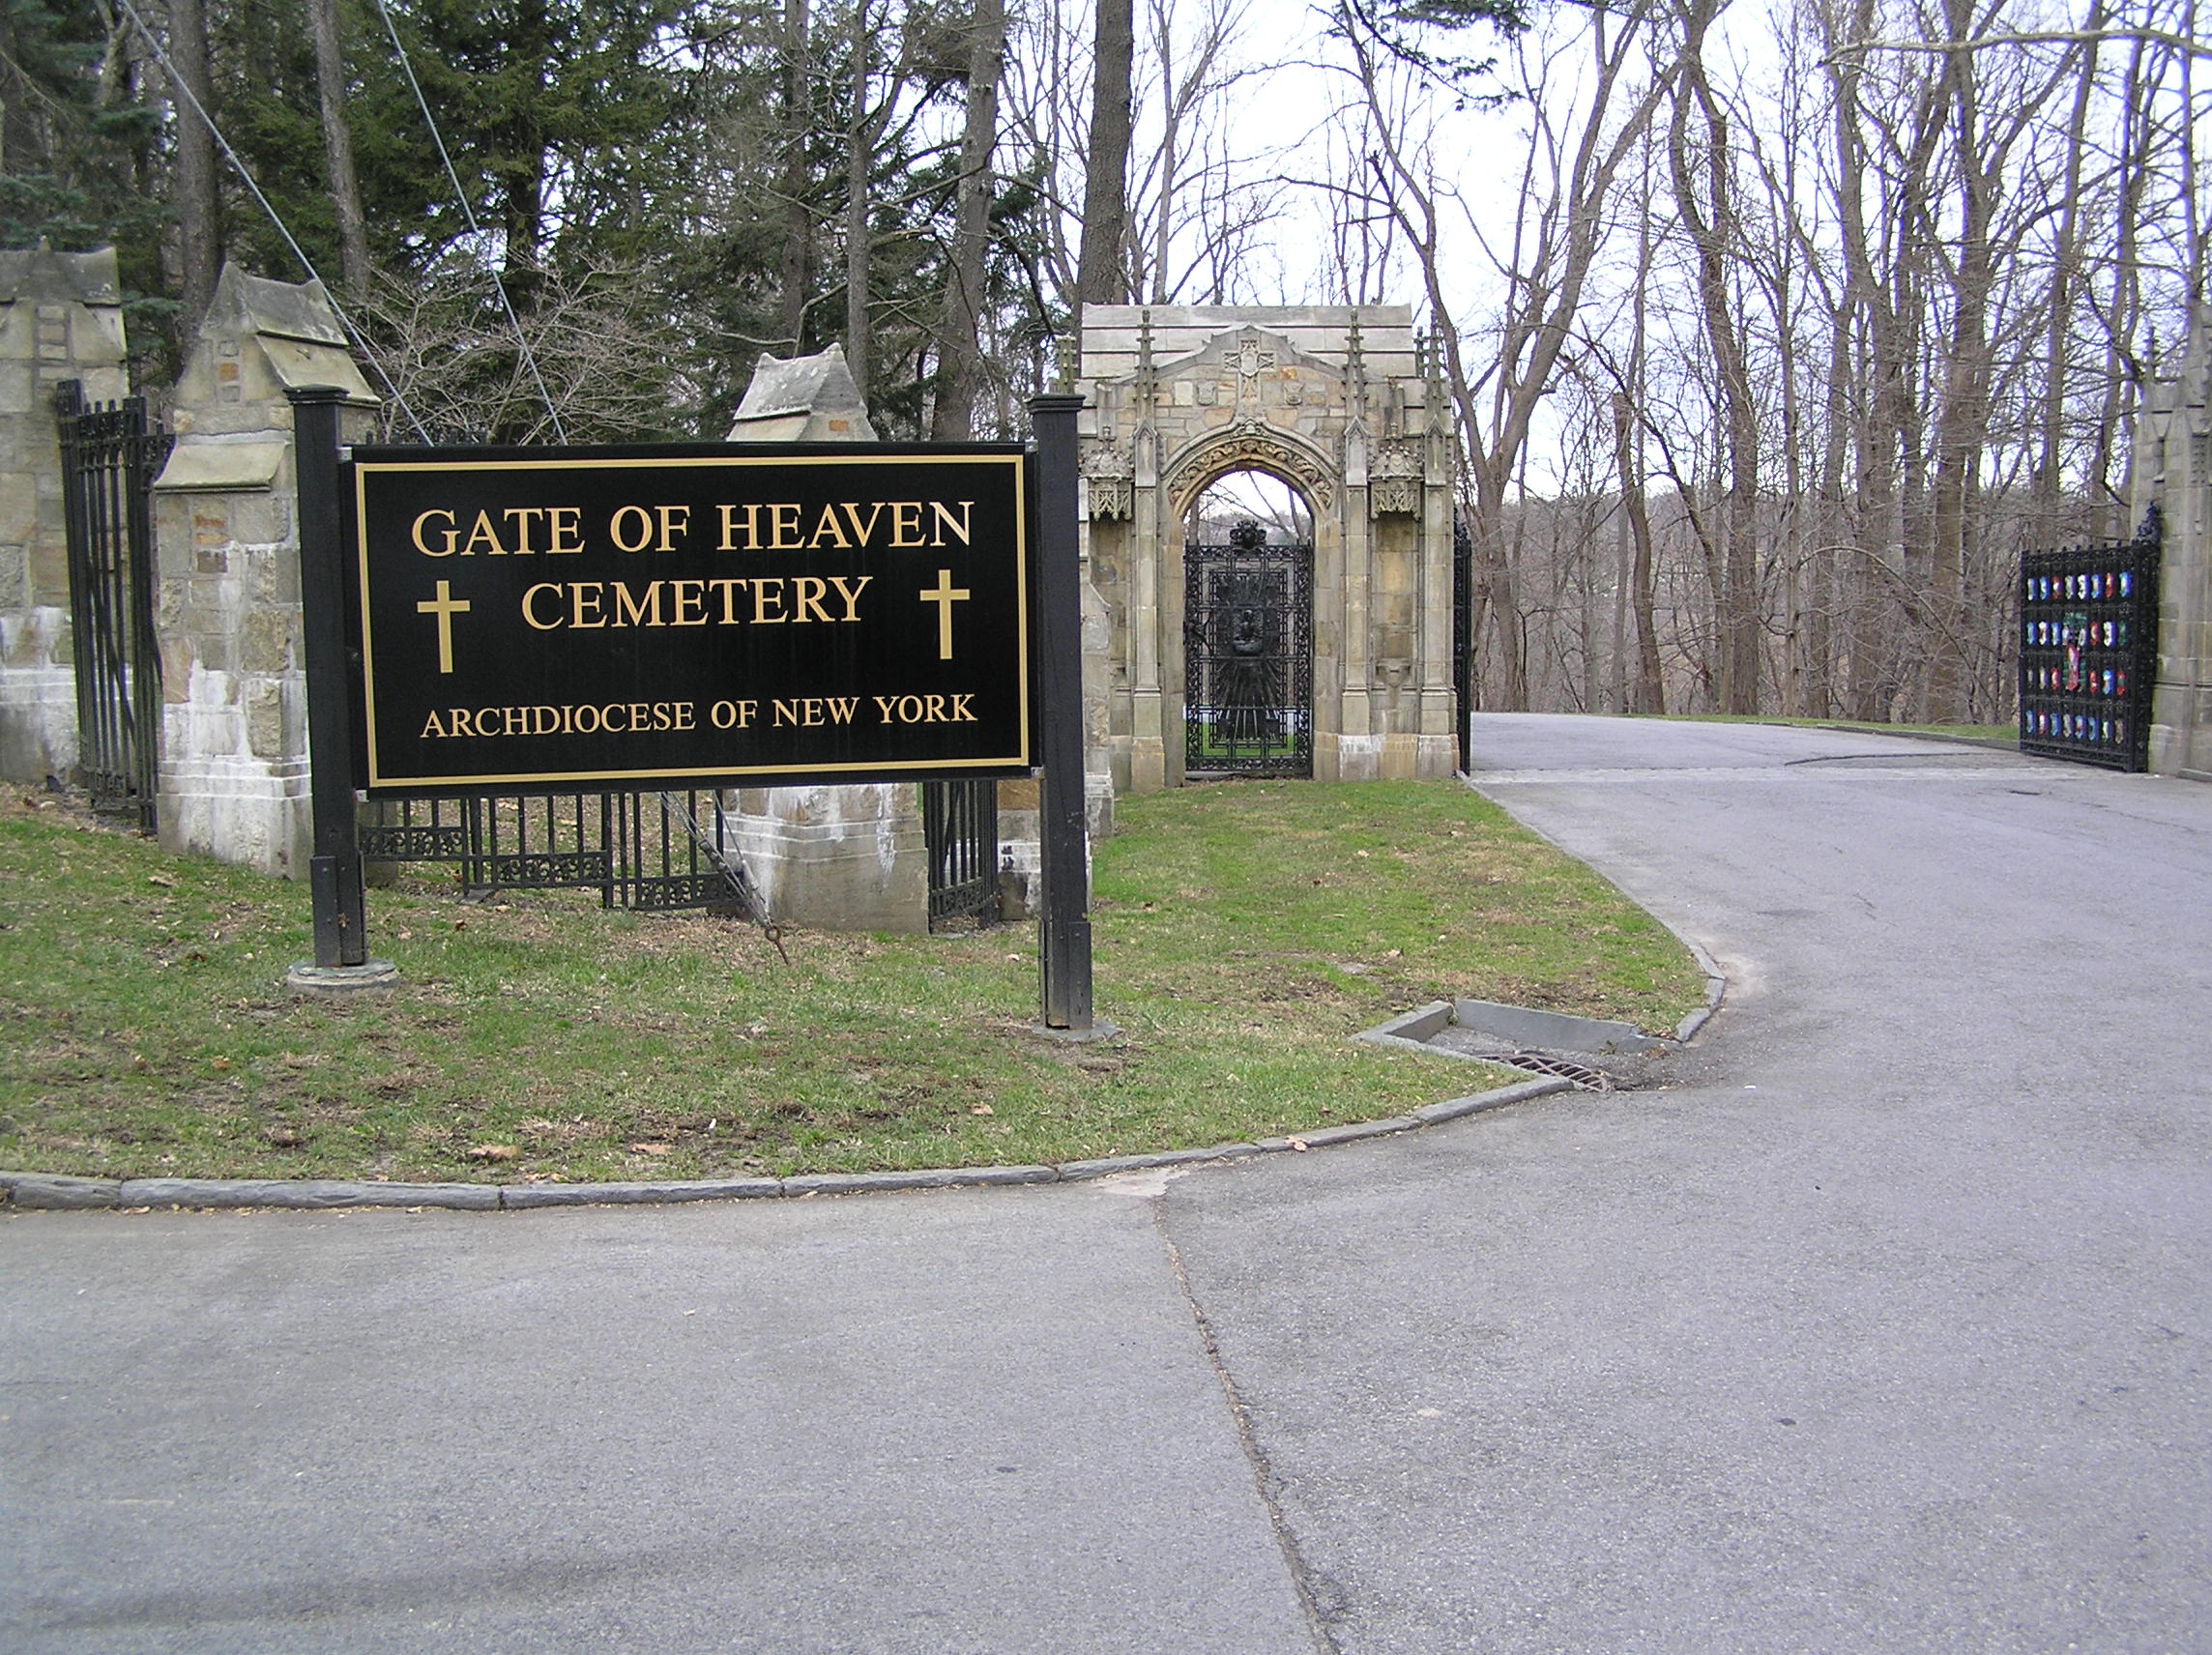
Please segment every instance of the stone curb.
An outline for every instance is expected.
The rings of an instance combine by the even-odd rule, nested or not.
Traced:
[[[124,1180],[0,1171],[0,1204],[26,1209],[261,1208],[306,1210],[363,1207],[510,1210],[592,1205],[660,1205],[713,1201],[768,1200],[1085,1181],[1123,1173],[1216,1163],[1271,1154],[1300,1152],[1416,1131],[1491,1109],[1572,1089],[1570,1081],[1545,1077],[1423,1107],[1405,1116],[1318,1129],[1310,1133],[1185,1149],[1045,1165],[957,1168],[769,1178],[538,1184],[398,1183],[340,1180],[147,1178]]]

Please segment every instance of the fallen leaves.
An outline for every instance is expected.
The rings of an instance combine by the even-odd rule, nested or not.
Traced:
[[[522,1152],[518,1146],[500,1143],[485,1143],[475,1146],[466,1151],[467,1158],[483,1163],[507,1162],[518,1159]]]
[[[657,1156],[665,1155],[671,1151],[673,1145],[663,1142],[635,1142],[626,1146],[626,1150],[631,1153]]]

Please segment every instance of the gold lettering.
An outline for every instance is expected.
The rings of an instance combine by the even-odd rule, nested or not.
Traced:
[[[486,511],[480,510],[471,531],[460,551],[460,556],[474,556],[480,543],[488,543],[489,549],[486,555],[503,556],[508,555],[508,548],[501,542]]]
[[[570,628],[585,629],[603,627],[607,624],[603,614],[603,582],[573,582],[569,588],[571,602]],[[589,594],[589,614],[591,618],[587,619],[587,594]]]
[[[705,582],[708,586],[719,592],[722,598],[722,612],[719,624],[725,625],[734,625],[740,624],[735,605],[735,593],[737,589],[748,586],[750,581],[741,578],[716,578]]]
[[[800,507],[796,503],[775,503],[770,505],[771,526],[771,538],[768,550],[803,550],[803,543],[797,537]]]
[[[839,508],[844,511],[859,547],[866,548],[869,544],[874,528],[884,508],[883,503],[877,502],[872,504],[865,527],[860,523],[858,503],[842,503]]]
[[[859,705],[859,697],[829,697],[827,703],[831,722],[837,724],[851,724]]]
[[[848,588],[847,580],[840,576],[830,577],[831,582],[845,601],[846,613],[839,619],[844,622],[857,622],[859,618],[857,611],[857,601],[861,592],[874,577],[864,575],[858,578],[858,583]]]
[[[782,589],[785,581],[782,577],[755,578],[751,583],[754,600],[753,622],[757,624],[782,624],[790,618],[782,612]],[[771,603],[775,606],[775,614],[768,612]]]
[[[562,624],[558,618],[550,622],[540,622],[536,616],[533,605],[536,595],[542,592],[551,592],[558,595],[562,589],[560,583],[538,583],[527,589],[521,599],[522,612],[527,624],[537,630],[549,630],[558,629]]]
[[[449,735],[448,730],[441,724],[437,711],[433,709],[428,714],[425,725],[418,740],[438,739],[446,739]]]
[[[890,503],[893,517],[891,548],[920,548],[926,543],[920,537],[921,501]]]
[[[824,543],[825,536],[830,537],[830,544],[840,549],[850,549],[851,544],[837,519],[835,505],[824,505],[817,525],[808,543],[810,548],[820,548]]]
[[[972,544],[970,532],[974,501],[955,502],[961,508],[961,518],[956,524],[944,502],[931,501],[936,532],[931,543],[934,548],[946,546],[945,532],[948,530],[957,536],[963,544]]]
[[[471,711],[465,709],[451,709],[450,715],[451,732],[454,737],[475,737],[477,733],[473,727]]]
[[[632,598],[626,583],[613,582],[616,599],[616,612],[612,624],[617,627],[633,626],[660,627],[664,624],[660,615],[660,594],[664,582],[655,581],[649,584],[645,603],[639,604]]]
[[[572,555],[581,553],[584,549],[580,537],[580,507],[555,507],[547,508],[549,541],[546,550],[549,555]]]
[[[822,608],[822,599],[827,592],[827,582],[819,577],[801,576],[796,577],[795,609],[794,621],[804,622],[809,619],[808,610],[812,611],[812,618],[828,624],[831,619]]]
[[[627,554],[638,554],[651,542],[653,535],[653,516],[645,508],[637,506],[626,506],[616,509],[610,519],[608,533],[618,550]],[[625,538],[623,524],[634,514],[640,528],[633,542]]]
[[[422,513],[415,519],[412,529],[412,539],[417,548],[427,556],[443,558],[451,556],[454,553],[457,535],[453,527],[454,519],[451,511],[440,508],[434,508]],[[422,537],[423,526],[432,517],[444,517],[447,527],[443,533],[444,545],[442,550],[433,549]]]
[[[944,697],[940,694],[931,694],[926,697],[926,711],[923,721],[932,723],[945,721],[944,711]]]
[[[707,624],[705,587],[707,582],[697,579],[677,579],[667,583],[673,595],[674,612],[670,624],[678,626]]]
[[[694,703],[687,701],[674,704],[674,717],[673,728],[679,731],[689,731],[695,727],[696,709]]]
[[[718,550],[728,552],[742,549],[736,544],[735,537],[738,523],[736,507],[726,504],[717,507],[720,518],[721,537]],[[744,550],[758,550],[758,524],[759,505],[755,503],[743,507]]]
[[[771,701],[772,721],[774,725],[798,724],[800,720],[797,709],[799,704],[778,699]]]
[[[673,537],[679,534],[687,535],[690,507],[662,505],[655,508],[659,527],[659,539],[656,549],[663,552],[674,551]]]
[[[531,520],[545,516],[545,508],[519,508],[506,509],[502,515],[512,524],[519,518],[517,545],[513,548],[515,555],[531,555],[537,550],[531,543]]]
[[[951,698],[952,705],[949,721],[966,722],[980,722],[969,706],[973,699],[973,693],[954,694]]]

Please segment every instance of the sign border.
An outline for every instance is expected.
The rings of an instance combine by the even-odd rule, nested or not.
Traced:
[[[859,444],[688,443],[551,447],[406,447],[356,445],[340,453],[341,532],[352,548],[346,563],[347,625],[362,691],[355,713],[358,760],[355,784],[372,797],[420,798],[482,794],[653,790],[686,783],[726,788],[918,781],[944,777],[1014,779],[1032,776],[1037,765],[1035,716],[1038,663],[1032,646],[1037,587],[1033,577],[1035,504],[1033,450],[1020,443]],[[368,612],[369,556],[365,508],[366,477],[372,473],[477,471],[494,463],[502,471],[607,470],[654,464],[692,464],[708,468],[825,467],[870,461],[955,465],[1010,463],[1014,491],[1019,747],[1015,753],[899,764],[859,762],[727,769],[596,769],[486,773],[464,776],[391,777],[377,774],[374,645]]]

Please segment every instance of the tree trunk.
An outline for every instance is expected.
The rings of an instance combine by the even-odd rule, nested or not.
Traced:
[[[1133,0],[1096,0],[1092,99],[1076,294],[1078,305],[1121,304],[1127,300],[1125,240],[1127,210],[1127,177],[1132,123],[1131,82],[1134,47]]]
[[[220,205],[217,188],[216,154],[207,117],[212,117],[212,89],[205,23],[201,0],[171,0],[169,49],[177,79],[177,152],[175,180],[182,306],[180,336],[189,341],[206,316],[221,265]]]
[[[515,100],[515,113],[499,134],[494,172],[499,184],[504,248],[501,277],[516,315],[527,318],[538,307],[544,236],[547,143],[539,109],[542,97]],[[553,49],[546,0],[521,0],[509,45],[509,57],[519,66],[526,66],[542,93]]]
[[[871,240],[868,192],[873,146],[868,105],[870,52],[869,10],[865,0],[859,0],[853,13],[851,108],[848,137],[845,224],[846,318],[844,354],[862,398],[872,400],[872,336],[869,314]]]
[[[1729,484],[1716,615],[1718,626],[1718,697],[1725,713],[1747,714],[1759,711],[1761,665],[1758,530],[1759,429],[1743,337],[1728,284],[1728,269],[1743,247],[1730,181],[1728,124],[1703,75],[1701,45],[1711,14],[1703,0],[1686,18],[1681,82],[1677,89],[1669,150],[1676,203],[1695,247],[1698,290],[1705,337],[1715,361]],[[1700,114],[1707,199],[1701,200],[1688,125],[1693,105]]]
[[[994,186],[993,160],[997,134],[998,90],[1004,54],[1006,20],[1003,0],[975,0],[971,25],[967,102],[945,320],[940,341],[941,383],[933,415],[932,437],[943,442],[970,438],[982,370],[980,340]]]
[[[329,183],[339,235],[342,282],[348,299],[357,302],[366,296],[371,276],[364,219],[346,108],[347,85],[336,0],[308,0]]]
[[[785,0],[781,99],[781,182],[785,236],[779,276],[781,333],[788,356],[801,355],[812,265],[814,226],[808,200],[807,139],[811,123],[811,75],[808,52],[809,0]]]

